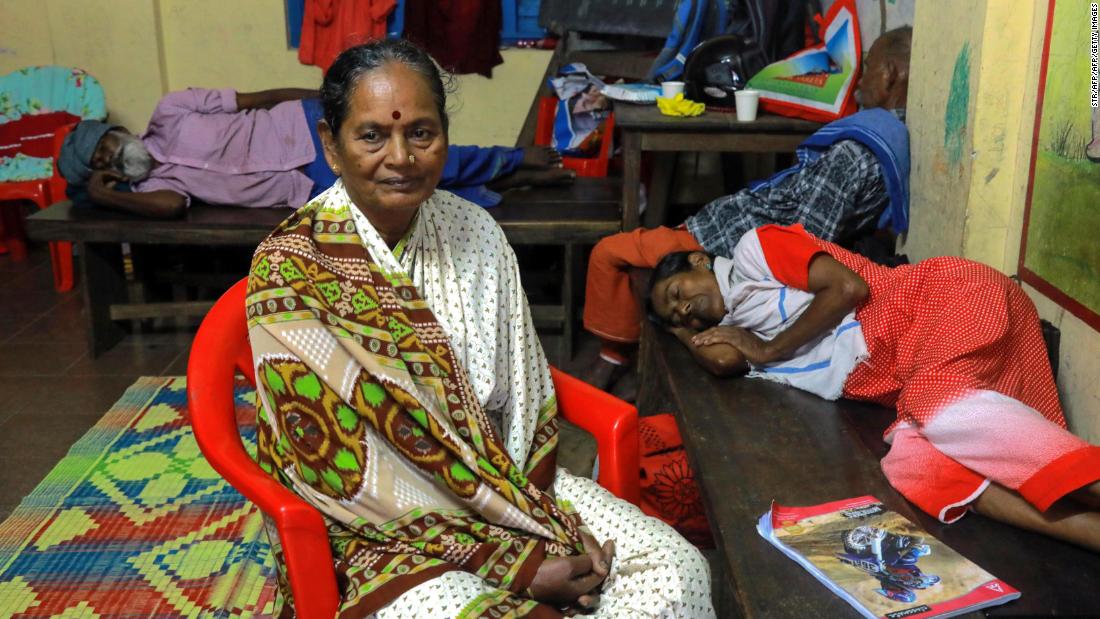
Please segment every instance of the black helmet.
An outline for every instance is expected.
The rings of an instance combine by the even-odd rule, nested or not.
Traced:
[[[734,92],[744,88],[747,81],[767,64],[762,50],[754,39],[738,35],[722,35],[707,40],[696,46],[686,59],[684,74],[686,97],[694,101],[702,102],[709,106],[734,108]]]

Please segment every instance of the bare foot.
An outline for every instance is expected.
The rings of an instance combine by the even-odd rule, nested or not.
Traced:
[[[560,153],[551,147],[547,146],[532,146],[523,148],[523,156],[520,167],[530,169],[560,168],[562,164],[562,157]]]
[[[546,168],[527,170],[521,169],[495,180],[488,185],[491,190],[498,191],[524,186],[539,186],[566,185],[573,182],[576,175],[575,171],[562,168]]]
[[[972,505],[975,511],[983,515],[1015,526],[1047,535],[1082,546],[1096,552],[1100,552],[1100,512],[1082,506],[1074,501],[1058,500],[1044,512],[1040,512],[1017,493],[992,482]]]

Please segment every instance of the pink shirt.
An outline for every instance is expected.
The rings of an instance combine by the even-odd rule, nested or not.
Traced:
[[[212,90],[192,88],[167,94],[159,102],[141,139],[158,163],[147,179],[133,185],[133,191],[144,192],[167,189],[207,203],[254,207],[301,206],[307,201],[313,182],[299,169],[314,160],[316,153],[300,101],[283,102],[266,111],[261,109],[238,111],[235,91],[231,89]]]

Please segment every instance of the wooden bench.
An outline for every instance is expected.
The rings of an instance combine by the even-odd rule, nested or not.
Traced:
[[[75,208],[66,200],[28,217],[27,230],[31,238],[44,241],[66,240],[78,243],[89,352],[96,357],[119,341],[127,333],[117,321],[205,314],[213,300],[149,303],[130,297],[123,265],[122,244],[158,246],[168,245],[187,246],[198,249],[216,246],[254,247],[280,222],[290,215],[291,209],[254,209],[193,205],[181,220],[149,220],[98,208]],[[512,190],[504,194],[503,204],[489,210],[513,245],[553,245],[562,247],[566,265],[576,264],[576,246],[591,244],[620,229],[620,185],[611,179],[579,178],[573,185]],[[559,326],[563,333],[563,355],[571,355],[575,310],[575,268],[563,269],[560,303],[531,307],[537,326]],[[231,279],[245,275],[231,274]]]
[[[639,363],[643,392],[639,394],[639,409],[675,410],[687,454],[696,474],[728,584],[727,596],[716,591],[719,615],[774,619],[789,617],[859,617],[855,611],[756,533],[755,524],[773,500],[790,506],[809,505],[870,494],[996,576],[1021,590],[1022,598],[1003,606],[987,609],[987,616],[1005,617],[1065,615],[1095,617],[1100,608],[1100,560],[1095,553],[972,514],[949,526],[921,513],[889,486],[878,464],[888,449],[881,436],[895,414],[881,407],[850,401],[828,402],[807,393],[764,380],[743,378],[719,379],[702,370],[679,341],[648,323],[643,329]]]

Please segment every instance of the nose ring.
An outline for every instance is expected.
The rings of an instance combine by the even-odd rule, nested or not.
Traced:
[[[408,156],[408,160],[410,164],[411,164],[415,163],[416,159],[414,154],[409,154]]]

